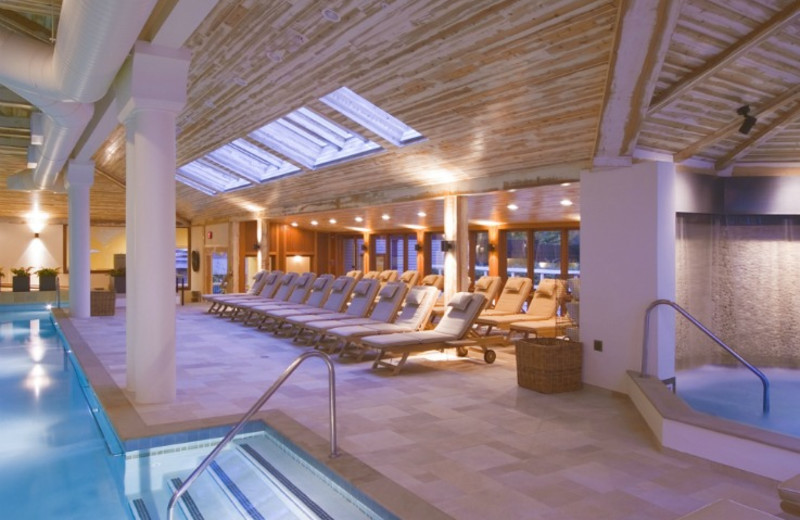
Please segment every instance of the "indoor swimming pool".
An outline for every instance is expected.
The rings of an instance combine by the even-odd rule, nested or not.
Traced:
[[[44,307],[0,307],[0,390],[3,400],[0,461],[0,497],[4,519],[166,519],[166,505],[172,492],[227,431],[227,427],[119,442],[65,341]],[[397,518],[263,423],[253,422],[195,483],[176,509],[175,519],[229,518],[388,519]]]
[[[762,413],[762,383],[752,372],[744,368],[709,365],[701,367],[679,371],[676,378],[678,395],[694,409],[708,414],[744,423],[763,429],[800,437],[800,401],[797,397],[800,393],[800,370],[780,368],[771,368],[761,369],[770,381],[770,391],[771,411],[767,414]]]

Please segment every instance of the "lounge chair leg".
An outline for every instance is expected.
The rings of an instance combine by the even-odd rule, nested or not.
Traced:
[[[409,352],[404,352],[401,358],[395,365],[393,371],[393,375],[398,375],[401,369],[404,365],[409,355]]]

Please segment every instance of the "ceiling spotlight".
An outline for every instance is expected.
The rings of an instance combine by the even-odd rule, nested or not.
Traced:
[[[388,221],[391,217],[387,214],[383,214],[381,217],[383,220]]]
[[[569,182],[563,182],[565,183],[561,183],[562,188],[563,187],[567,187],[571,185],[571,183]]]
[[[518,206],[517,205],[512,203],[513,204],[508,204],[507,207],[509,210],[514,211],[518,210]]]
[[[316,226],[318,225],[318,221],[317,220],[313,220],[310,222],[312,226]]]
[[[356,216],[354,219],[355,221],[360,223],[364,221],[363,217],[359,216]]]
[[[329,218],[329,223],[332,224],[336,224],[337,222],[337,220],[333,218],[331,218],[330,220]]]
[[[418,217],[426,217],[427,215],[424,211],[420,211],[417,213]]]
[[[291,222],[291,226],[294,227],[298,227],[298,223],[296,222]]]
[[[748,134],[756,123],[757,119],[753,116],[749,115],[750,109],[750,105],[743,105],[737,109],[737,114],[743,116],[744,120],[738,130],[741,134]]]
[[[571,200],[567,199],[562,199],[559,203],[563,206],[572,206],[573,204],[573,202]]]

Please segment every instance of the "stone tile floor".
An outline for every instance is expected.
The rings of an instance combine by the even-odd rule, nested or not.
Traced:
[[[784,518],[796,518],[780,511],[775,482],[688,456],[660,451],[647,427],[627,397],[590,387],[574,393],[545,395],[517,387],[513,348],[499,349],[496,363],[487,366],[475,352],[468,358],[458,358],[453,351],[413,357],[399,377],[371,369],[371,362],[336,362],[339,447],[452,517],[463,519],[505,518],[554,520],[569,519],[672,519],[721,498],[729,498]],[[207,304],[188,304],[177,309],[177,398],[173,403],[161,405],[132,405],[127,401],[108,413],[123,436],[143,430],[152,433],[192,429],[223,421],[229,416],[243,413],[305,347],[205,313]],[[321,362],[313,359],[305,363],[265,407],[279,409],[305,427],[327,439],[327,374]],[[71,320],[117,387],[125,388],[124,309],[119,309],[116,316]]]

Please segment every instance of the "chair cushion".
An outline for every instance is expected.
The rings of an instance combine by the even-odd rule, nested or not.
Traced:
[[[301,276],[298,280],[295,286],[300,288],[304,288],[308,283],[311,278],[310,276]]]
[[[523,279],[518,277],[512,277],[507,280],[505,287],[505,291],[511,293],[519,293],[523,285]]]
[[[475,289],[478,290],[485,291],[491,286],[492,282],[491,278],[486,277],[482,277],[476,282]]]
[[[452,297],[448,303],[448,306],[450,306],[457,310],[465,310],[468,306],[470,302],[471,298],[468,293],[458,293]]]
[[[312,286],[313,291],[314,290],[321,290],[325,287],[327,279],[323,278],[317,278]]]
[[[385,299],[390,299],[394,296],[397,291],[399,287],[396,285],[392,285],[388,284],[382,288],[379,293],[380,298]]]
[[[555,280],[551,279],[543,279],[539,284],[536,290],[536,292],[545,297],[550,297],[553,295],[555,288]]]
[[[367,294],[369,288],[371,284],[367,281],[363,280],[358,282],[355,287],[353,291],[354,294],[359,296]]]
[[[405,301],[407,305],[413,305],[417,306],[421,305],[424,299],[424,291],[416,291],[412,290],[407,294]]]
[[[287,276],[281,281],[282,285],[289,285],[294,279],[295,278],[291,276]]]
[[[273,273],[269,273],[266,283],[268,285],[274,283],[276,279],[279,275],[277,272],[271,272]]]
[[[349,280],[346,278],[339,278],[333,282],[332,289],[335,292],[339,292],[343,291],[347,284]]]

